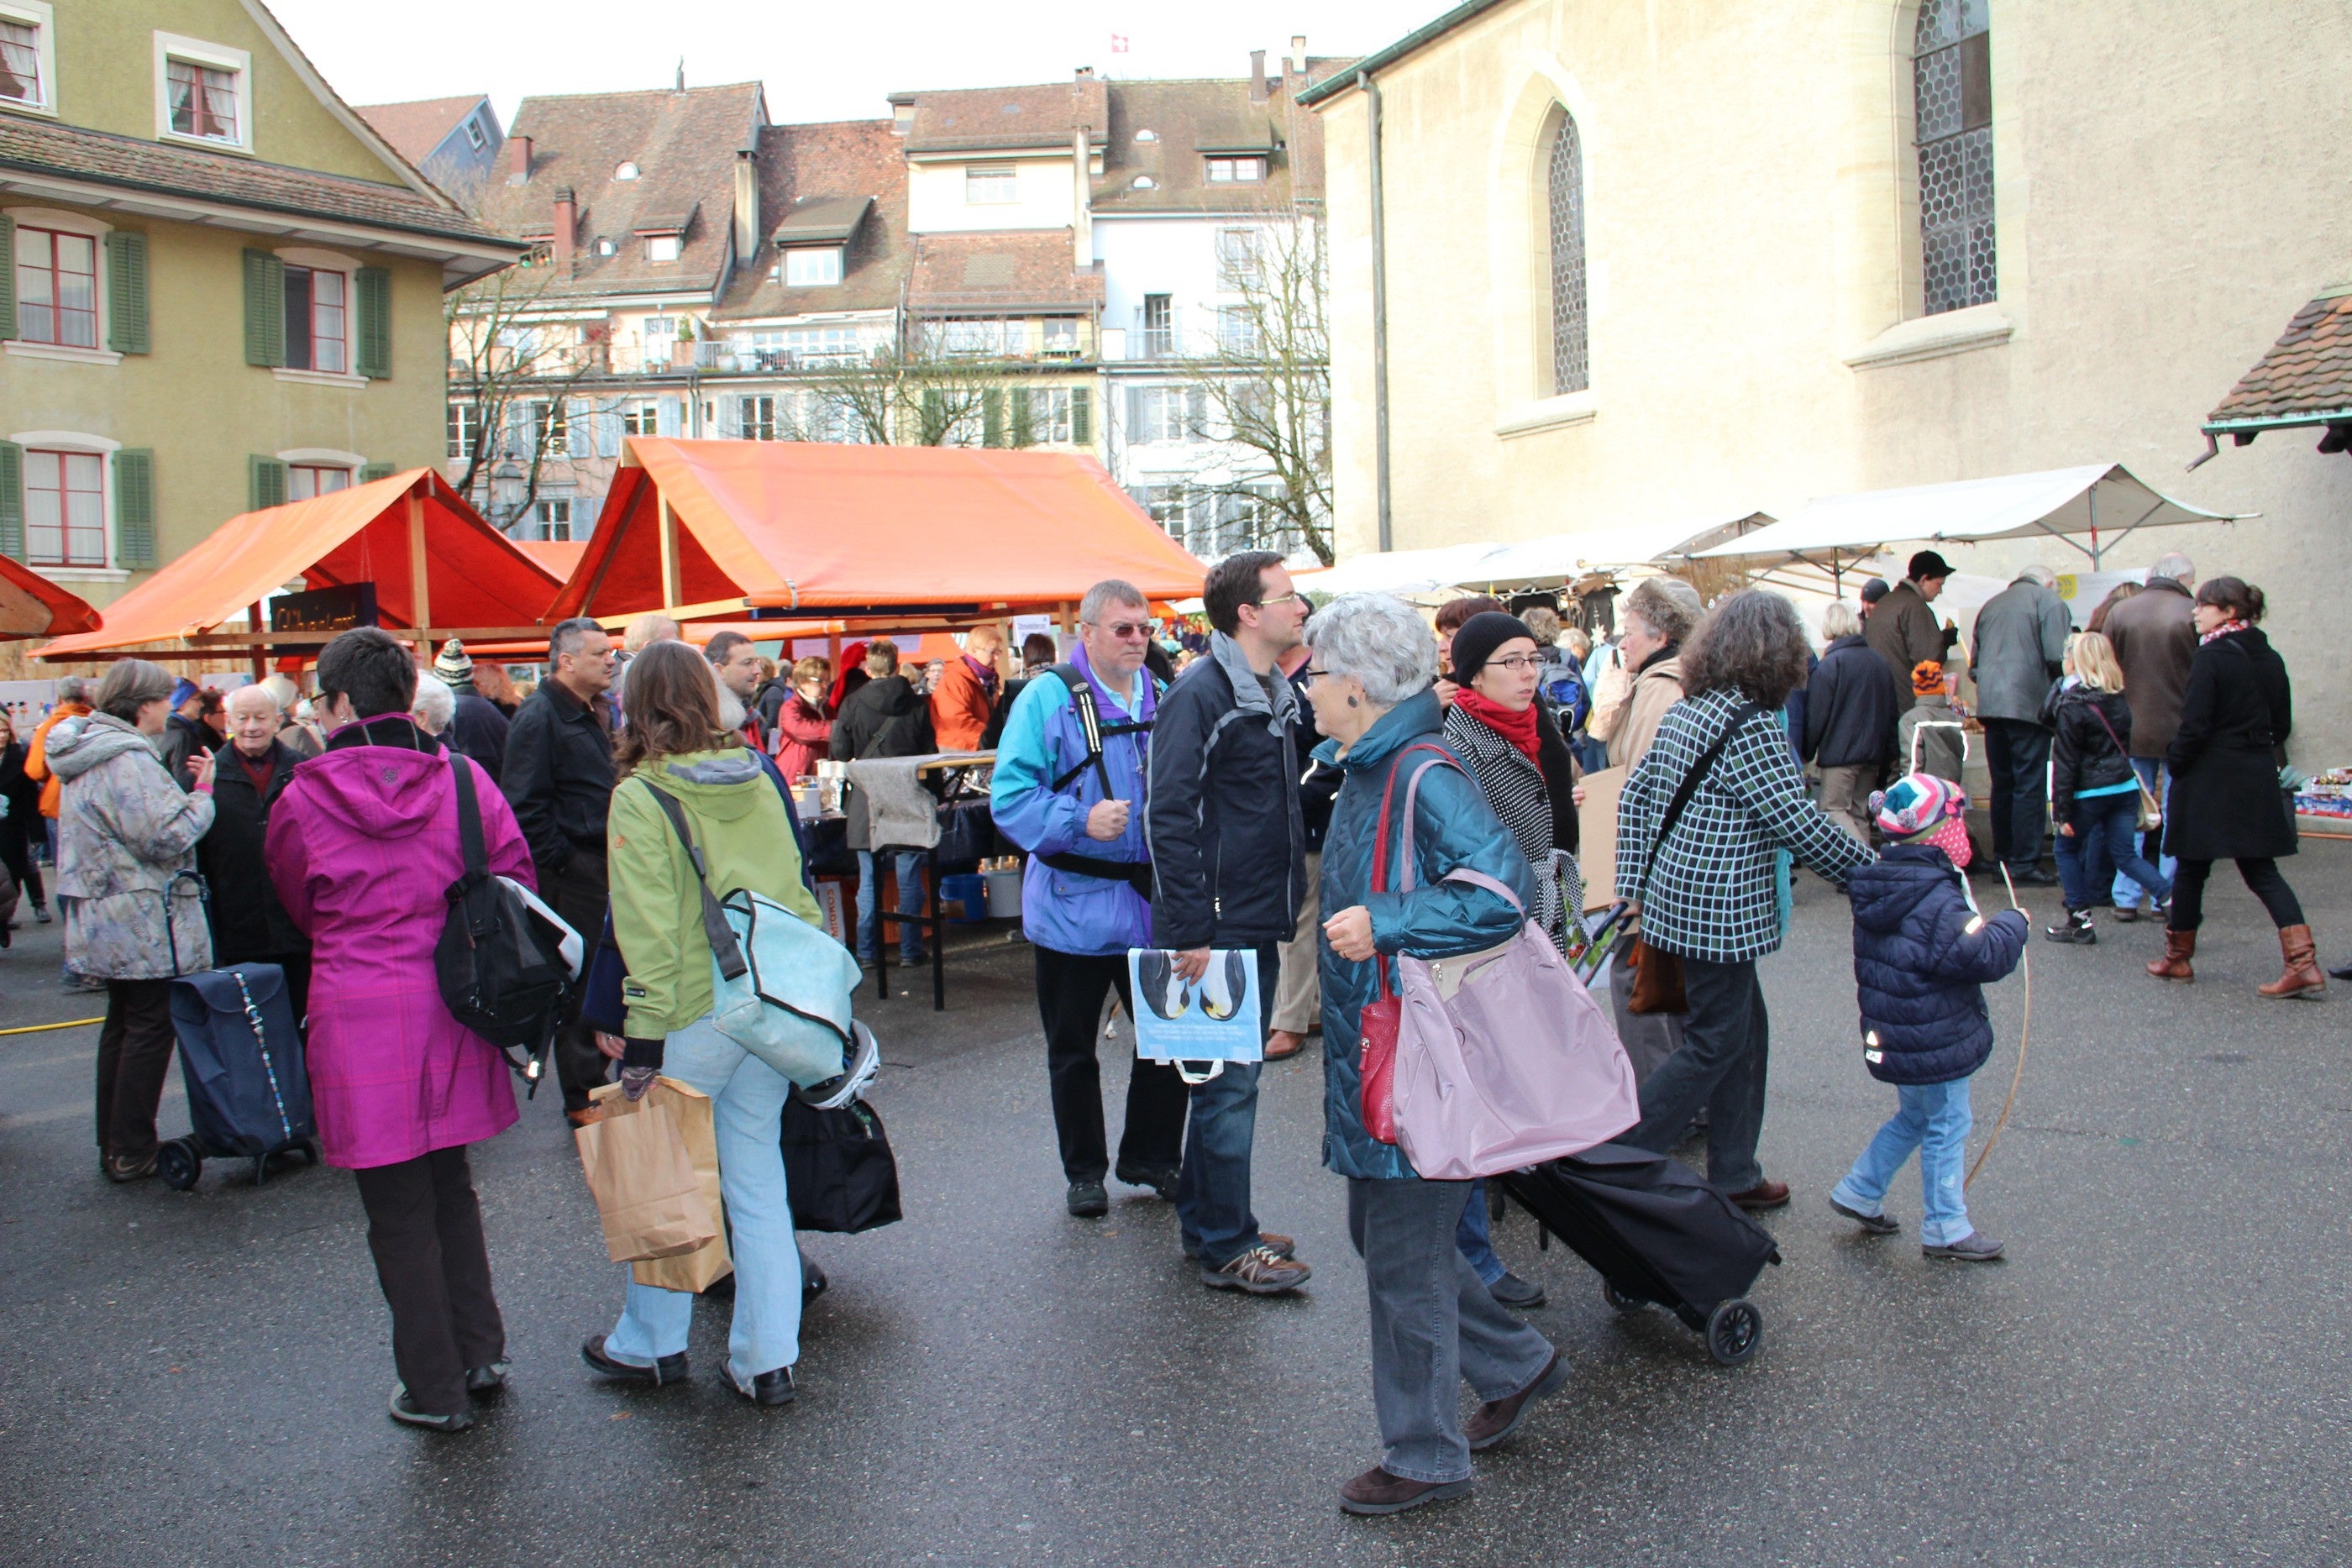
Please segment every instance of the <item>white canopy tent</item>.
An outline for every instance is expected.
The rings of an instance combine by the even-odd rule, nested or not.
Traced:
[[[1506,544],[1475,564],[1474,582],[1486,587],[1534,586],[1569,582],[1589,572],[1638,567],[1681,559],[1770,524],[1774,519],[1760,511],[1734,517],[1680,523],[1632,525],[1558,534]]]
[[[1785,519],[1697,553],[1700,559],[1738,559],[1768,574],[1777,566],[1802,565],[1838,579],[1891,542],[1969,543],[2053,537],[2086,556],[2095,572],[2105,551],[2142,527],[2236,520],[2259,515],[2209,512],[2163,496],[2116,463],[1832,497],[1815,500]]]
[[[1316,593],[1387,592],[1409,598],[1466,582],[1485,580],[1479,574],[1480,564],[1504,548],[1491,543],[1473,543],[1430,549],[1369,553],[1350,557],[1323,571],[1293,573],[1299,589]]]

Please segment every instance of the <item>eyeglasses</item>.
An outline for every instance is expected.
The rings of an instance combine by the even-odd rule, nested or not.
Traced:
[[[1491,659],[1486,662],[1490,666],[1498,666],[1514,674],[1519,674],[1540,666],[1542,661],[1539,654],[1519,654]]]
[[[1332,676],[1334,673],[1326,669],[1319,669],[1309,666],[1303,673],[1305,679],[1309,683]]]
[[[1269,607],[1288,605],[1293,603],[1312,610],[1312,602],[1304,592],[1294,591],[1289,594],[1247,602],[1254,607]]]
[[[1139,622],[1097,622],[1093,623],[1117,639],[1123,641],[1129,640],[1147,639],[1156,634],[1160,624],[1156,619]]]

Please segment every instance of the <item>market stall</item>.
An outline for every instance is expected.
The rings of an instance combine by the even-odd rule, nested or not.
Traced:
[[[12,559],[0,554],[0,641],[43,638],[94,631],[100,625],[100,613],[82,599]]]

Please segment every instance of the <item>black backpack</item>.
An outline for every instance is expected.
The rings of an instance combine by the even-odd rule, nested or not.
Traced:
[[[564,936],[575,936],[540,904],[507,880],[489,873],[471,762],[453,754],[450,758],[456,787],[464,870],[446,892],[449,908],[434,957],[441,998],[457,1021],[499,1048],[535,1094],[554,1035],[576,981],[560,949]]]

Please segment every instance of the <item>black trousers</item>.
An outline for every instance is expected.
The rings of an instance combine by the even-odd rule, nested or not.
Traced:
[[[2257,896],[2279,928],[2306,924],[2297,897],[2273,859],[2240,859],[2235,862],[2248,888]],[[2168,928],[2176,931],[2194,931],[2201,925],[2203,894],[2214,861],[2184,859],[2179,862]]]
[[[157,1147],[156,1117],[175,1040],[169,1008],[169,979],[114,979],[108,982],[108,1008],[98,1047],[96,1071],[96,1132],[100,1153],[143,1158]]]
[[[1721,962],[1686,956],[1683,959],[1690,1012],[1683,1021],[1681,1045],[1640,1084],[1641,1121],[1620,1141],[1662,1154],[1679,1141],[1702,1106],[1707,1110],[1708,1180],[1727,1192],[1744,1192],[1765,1179],[1756,1155],[1766,1103],[1769,1024],[1754,959]]]
[[[17,883],[23,895],[35,909],[45,907],[47,902],[42,879],[29,852],[27,833],[42,831],[37,825],[46,820],[34,816],[29,825],[24,815],[12,809],[8,816],[0,820],[0,864]]]
[[[1987,758],[1991,780],[1990,811],[1995,857],[2013,868],[2036,862],[2043,852],[2047,810],[2047,768],[2053,742],[2053,733],[2032,722],[2009,719],[1985,719]]]
[[[503,1321],[494,1297],[479,1210],[464,1145],[436,1150],[415,1159],[353,1172],[369,1221],[369,1244],[394,1324],[394,1354],[398,1375],[416,1408],[434,1415],[455,1414],[467,1408],[465,1373],[504,1359]]]
[[[608,894],[606,857],[602,853],[577,849],[560,872],[537,867],[541,895],[581,936],[592,954],[599,939],[606,915]],[[551,1055],[566,1110],[586,1109],[592,1089],[608,1081],[611,1063],[595,1047],[594,1030],[579,1017],[585,998],[584,986],[575,995],[558,1030]]]
[[[1103,1180],[1109,1171],[1098,1056],[1101,1009],[1106,997],[1114,987],[1131,1019],[1133,1010],[1126,955],[1076,956],[1035,946],[1036,986],[1046,1043],[1051,1097],[1066,1179],[1073,1183]],[[1173,1067],[1134,1059],[1130,1051],[1127,1108],[1118,1164],[1128,1167],[1179,1168],[1191,1092]]]

